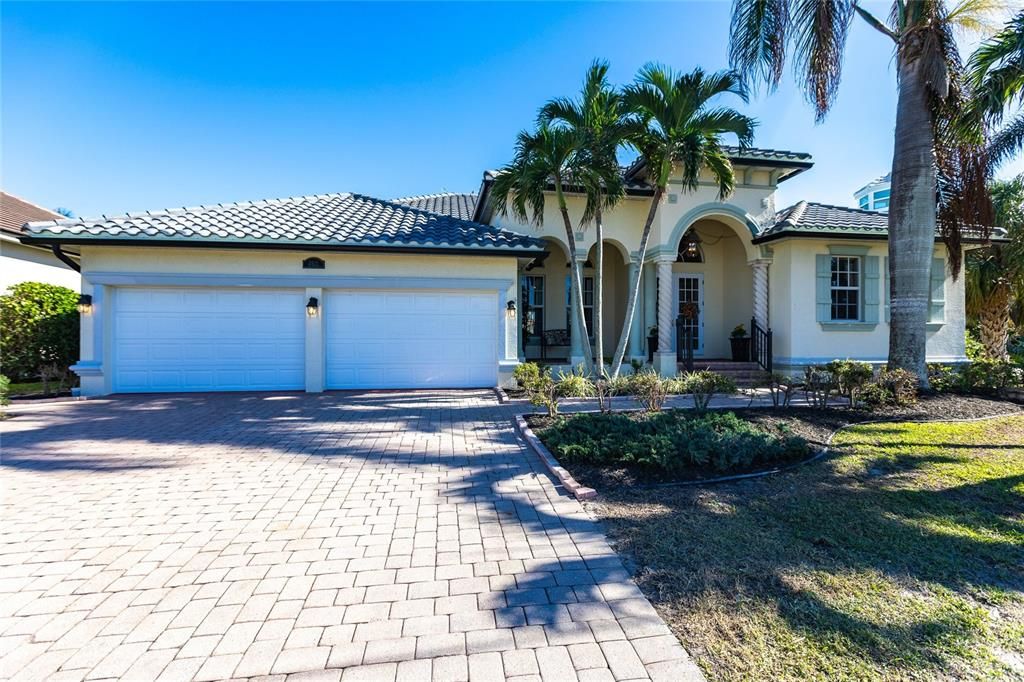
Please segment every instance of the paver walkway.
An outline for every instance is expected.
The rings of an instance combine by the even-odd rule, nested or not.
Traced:
[[[227,394],[131,397],[33,407],[1,424],[3,494],[0,539],[0,676],[17,679],[217,679],[263,676],[353,680],[700,680],[700,673],[636,586],[583,507],[556,488],[538,460],[514,435],[509,417],[522,406],[499,406],[491,391],[464,392],[330,394]]]

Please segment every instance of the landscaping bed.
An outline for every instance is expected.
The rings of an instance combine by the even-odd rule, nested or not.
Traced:
[[[564,429],[579,415],[566,415],[554,418],[538,414],[526,415],[529,426],[558,460],[579,482],[600,492],[613,487],[654,485],[673,482],[696,481],[730,475],[745,474],[777,469],[812,457],[823,449],[832,433],[847,424],[882,419],[926,420],[931,419],[967,419],[1024,411],[1024,405],[1009,401],[981,397],[946,394],[922,396],[915,404],[904,406],[881,406],[872,410],[835,407],[826,409],[805,407],[732,409],[727,411],[767,435],[801,439],[807,444],[805,449],[767,460],[760,460],[723,469],[707,465],[695,465],[673,469],[635,462],[589,462],[586,452],[574,453],[565,447],[568,437],[576,435]],[[612,413],[615,420],[649,421],[653,416],[639,411],[620,412]],[[608,428],[595,433],[593,425],[582,430],[591,438],[608,437]],[[689,410],[668,410],[665,415],[678,414],[681,418],[698,416]],[[602,417],[591,413],[582,417],[591,422],[600,422]]]
[[[769,679],[900,680],[1017,679],[1024,677],[1024,599],[1024,412],[1019,416],[964,423],[885,423],[857,425],[836,435],[837,454],[778,475],[703,486],[657,488],[608,484],[588,509],[601,520],[616,548],[631,562],[638,583],[710,680]],[[991,400],[943,396],[889,414],[915,419],[958,416],[965,419],[1022,409],[1019,405]],[[764,414],[764,420],[786,419],[812,441],[849,419],[878,419],[877,412],[793,410]]]

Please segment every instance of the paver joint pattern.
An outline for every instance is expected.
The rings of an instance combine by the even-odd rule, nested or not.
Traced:
[[[489,390],[400,393],[232,394],[115,397],[108,400],[34,407],[1,424],[3,497],[0,533],[0,677],[19,680],[50,679],[210,680],[270,676],[278,679],[383,680],[699,680],[700,672],[633,581],[601,531],[576,500],[561,491],[511,428],[514,406],[500,406]]]

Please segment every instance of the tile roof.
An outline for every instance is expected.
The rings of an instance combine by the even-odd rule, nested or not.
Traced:
[[[811,167],[813,163],[812,155],[808,153],[782,150],[755,148],[751,147],[742,150],[739,146],[722,145],[722,149],[729,155],[730,160],[736,163],[742,163],[752,161],[756,161],[775,166],[782,166],[790,163],[799,170],[786,176],[790,177],[801,170]],[[624,175],[627,179],[638,174],[646,166],[643,157],[638,157],[631,165],[624,170]]]
[[[774,225],[761,231],[753,241],[757,243],[787,236],[812,236],[820,234],[827,236],[852,236],[865,238],[876,237],[880,239],[888,239],[888,214],[885,213],[805,201],[801,201],[776,213]],[[992,231],[992,238],[999,239],[1006,233],[998,227]],[[979,234],[969,238],[976,240],[982,236]]]
[[[26,222],[32,221],[61,219],[63,216],[53,211],[31,203],[4,192],[0,191],[0,231],[13,235],[20,236],[24,233],[22,227]]]
[[[98,219],[69,219],[34,222],[28,225],[28,236],[35,241],[82,243],[93,241],[144,242],[148,241],[214,244],[263,246],[281,248],[310,246],[324,248],[409,248],[431,250],[537,251],[543,248],[541,240],[504,229],[439,214],[397,203],[349,193],[328,194],[248,202],[222,204],[102,217]]]
[[[435,194],[405,197],[391,200],[395,203],[401,204],[441,215],[453,217],[465,220],[472,220],[474,215],[477,203],[477,193],[462,193],[446,192]]]

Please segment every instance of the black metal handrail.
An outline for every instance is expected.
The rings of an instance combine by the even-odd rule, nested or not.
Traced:
[[[677,362],[682,363],[687,372],[692,372],[694,368],[694,330],[689,326],[685,325],[684,317],[680,316],[676,318],[676,334]]]
[[[768,372],[772,372],[773,345],[773,333],[771,328],[764,329],[759,326],[755,318],[751,318],[751,360],[757,362],[760,367]]]

